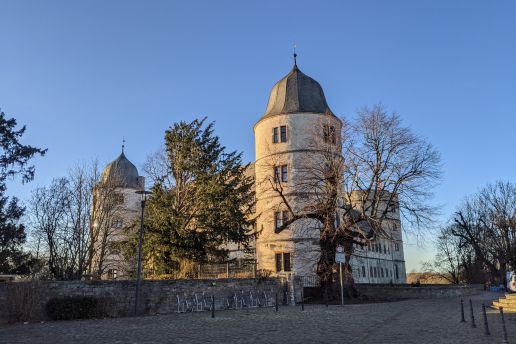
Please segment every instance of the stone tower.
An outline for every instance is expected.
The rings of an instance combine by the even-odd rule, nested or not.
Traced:
[[[101,179],[94,191],[94,208],[97,203],[94,213],[94,227],[98,229],[99,236],[95,244],[95,261],[98,267],[101,260],[100,278],[105,279],[127,279],[134,268],[134,262],[130,262],[125,259],[117,246],[121,241],[127,240],[127,235],[124,229],[129,226],[139,217],[141,209],[140,196],[135,192],[144,189],[144,177],[140,176],[135,165],[128,160],[122,147],[122,153],[106,166],[102,174]]]
[[[319,223],[314,220],[303,219],[294,222],[286,229],[278,233],[277,228],[288,219],[288,212],[282,206],[281,197],[270,189],[270,178],[277,180],[294,208],[301,205],[304,197],[295,186],[300,178],[300,167],[317,147],[314,143],[323,136],[325,131],[333,133],[334,137],[340,133],[342,123],[332,112],[328,105],[322,88],[318,82],[301,72],[294,60],[294,66],[288,74],[273,86],[265,113],[254,126],[256,157],[255,165],[257,230],[259,234],[256,243],[257,269],[267,270],[278,276],[288,276],[293,273],[300,275],[314,275],[319,253]]]

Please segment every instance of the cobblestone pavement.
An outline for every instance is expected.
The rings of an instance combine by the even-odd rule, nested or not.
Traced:
[[[0,327],[0,343],[86,343],[90,344],[111,343],[419,343],[502,343],[502,334],[501,323],[498,311],[487,310],[491,336],[484,336],[483,318],[481,312],[481,302],[488,304],[491,299],[498,298],[501,294],[486,293],[472,297],[475,311],[476,328],[471,327],[468,302],[465,302],[466,323],[460,323],[460,299],[411,300],[386,303],[335,306],[307,305],[304,312],[300,307],[281,307],[277,314],[273,308],[217,312],[215,319],[211,318],[209,312],[98,320],[52,322],[32,324],[17,324]],[[516,343],[516,314],[506,314],[506,322],[509,335],[509,343]]]

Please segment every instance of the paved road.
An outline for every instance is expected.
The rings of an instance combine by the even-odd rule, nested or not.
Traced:
[[[469,320],[469,308],[465,309],[468,323],[460,323],[459,299],[412,300],[388,303],[349,305],[344,307],[311,305],[305,307],[304,313],[299,307],[282,307],[278,314],[272,309],[259,309],[218,312],[213,320],[208,312],[189,314],[174,314],[143,317],[96,320],[54,322],[23,325],[19,324],[0,327],[0,343],[85,343],[89,344],[112,343],[290,343],[474,343],[502,343],[502,332],[498,311],[488,310],[488,318],[492,334],[489,338],[483,335],[483,322],[480,304],[501,295],[486,293],[473,297],[477,328],[471,328]],[[516,314],[506,314],[509,343],[516,343]]]

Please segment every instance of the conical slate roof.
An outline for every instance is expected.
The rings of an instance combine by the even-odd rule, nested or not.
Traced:
[[[264,117],[280,114],[303,113],[327,113],[332,114],[325,98],[323,90],[318,82],[300,71],[295,63],[293,69],[283,78],[274,85],[270,94],[268,104],[265,112]]]
[[[134,164],[131,163],[126,157],[123,150],[119,157],[107,165],[103,173],[102,178],[102,182],[110,184],[115,187],[136,188],[140,188],[138,177],[138,171]]]

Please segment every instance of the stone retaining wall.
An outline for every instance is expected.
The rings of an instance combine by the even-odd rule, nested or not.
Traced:
[[[443,285],[422,285],[418,286],[404,285],[396,285],[392,286],[386,285],[362,284],[357,284],[356,286],[359,294],[368,297],[369,299],[386,300],[409,299],[418,299],[441,298],[467,296],[479,294],[481,290],[477,287],[471,286]]]
[[[473,286],[442,285],[427,285],[413,286],[405,284],[401,285],[367,284],[355,284],[356,289],[359,297],[364,297],[370,300],[385,301],[389,301],[409,299],[424,299],[468,296],[479,294],[483,288],[477,285]],[[318,287],[304,287],[305,302],[316,303],[323,303],[323,291]],[[289,289],[289,294],[291,298],[295,296],[295,303],[300,303],[302,286],[298,281],[294,281],[294,290]],[[336,283],[332,289],[335,294],[330,297],[330,303],[335,302],[335,298],[340,304],[340,286]]]
[[[44,282],[22,282],[0,283],[0,321],[6,322],[20,307],[31,308],[31,320],[42,320],[46,318],[44,311],[45,304],[53,297],[74,296],[90,296],[103,299],[107,304],[108,314],[112,316],[125,316],[133,314],[135,301],[135,281],[46,281]],[[204,292],[207,297],[215,296],[216,309],[225,308],[227,298],[232,296],[234,292],[243,291],[244,295],[248,296],[250,291],[263,293],[264,290],[274,296],[277,291],[280,296],[280,302],[283,302],[284,287],[279,280],[272,278],[264,280],[250,279],[185,280],[142,281],[141,288],[141,309],[146,314],[167,313],[177,311],[177,295],[186,296],[191,300],[194,294],[201,296]]]

